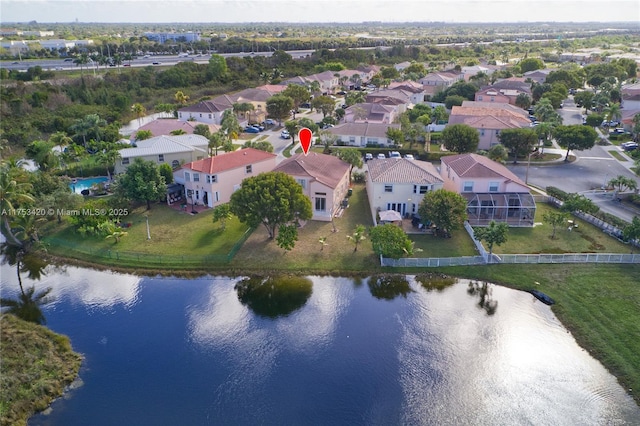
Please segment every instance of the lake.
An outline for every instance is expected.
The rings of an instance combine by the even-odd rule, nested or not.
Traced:
[[[464,279],[440,291],[425,289],[413,276],[358,279],[329,277],[287,278],[283,281],[206,276],[195,279],[144,277],[70,267],[50,271],[37,282],[23,277],[24,286],[51,287],[56,300],[43,309],[49,328],[69,336],[75,349],[85,355],[77,387],[53,404],[50,413],[34,416],[28,425],[110,425],[329,424],[333,425],[450,424],[534,424],[538,425],[639,424],[640,410],[613,377],[577,343],[546,306],[526,293],[489,284],[470,286]],[[12,297],[18,290],[15,269],[2,265],[2,297]]]

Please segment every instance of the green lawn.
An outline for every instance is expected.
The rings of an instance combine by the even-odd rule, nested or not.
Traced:
[[[427,258],[432,257],[449,257],[472,256],[477,254],[474,243],[466,231],[462,229],[453,232],[451,238],[443,238],[430,234],[409,234],[409,238],[414,242],[414,248],[423,250],[421,251],[414,251],[413,257]]]
[[[608,153],[619,161],[624,161],[624,162],[628,161],[627,159],[622,156],[619,152],[615,151],[607,151]]]
[[[572,216],[569,218],[579,225],[569,233],[566,226],[557,227],[555,239],[551,238],[552,228],[549,224],[543,223],[543,216],[545,212],[557,209],[545,203],[537,203],[535,222],[537,225],[531,228],[510,228],[507,237],[507,242],[499,246],[494,246],[494,253],[503,254],[571,253],[630,253],[630,247],[604,233],[598,228]]]

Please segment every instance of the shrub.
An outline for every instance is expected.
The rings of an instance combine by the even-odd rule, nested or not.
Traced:
[[[548,186],[547,188],[546,186],[546,191],[549,196],[556,198],[560,200],[566,200],[569,194],[566,192],[558,188],[552,186]]]
[[[352,177],[354,183],[364,183],[365,181],[365,173],[363,172],[353,172]]]

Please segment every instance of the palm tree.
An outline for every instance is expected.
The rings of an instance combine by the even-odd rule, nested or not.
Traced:
[[[319,82],[317,81],[313,81],[309,83],[309,91],[312,93],[316,93],[320,92],[321,87]]]
[[[604,109],[605,116],[606,116],[609,122],[614,121],[615,121],[619,122],[621,117],[621,111],[620,104],[616,103],[612,103]]]
[[[99,153],[96,158],[97,162],[105,166],[107,171],[107,175],[111,180],[110,170],[111,166],[115,165],[116,160],[120,155],[118,151],[112,149],[110,150],[105,150]]]
[[[23,287],[21,276],[21,272],[28,272],[30,279],[39,279],[47,265],[40,257],[26,254],[22,249],[3,245],[1,252],[4,256],[4,261],[12,265],[16,265],[16,269],[20,291],[17,299],[0,298],[0,307],[9,307],[8,312],[23,320],[39,324],[45,324],[46,320],[40,308],[40,306],[50,302],[52,298],[48,297],[52,289],[48,288],[36,294],[34,285],[25,291]]]
[[[361,84],[361,78],[359,74],[353,74],[349,79],[352,84],[353,82],[353,86],[355,87],[359,87]]]
[[[20,240],[23,244],[24,250],[28,252],[32,245],[33,244],[38,245],[40,242],[38,232],[38,224],[44,220],[44,218],[33,215],[18,215],[15,219],[13,223],[16,238]]]
[[[81,77],[83,78],[84,69],[84,65],[88,64],[89,60],[88,54],[84,53],[74,59],[73,62],[77,67],[79,64],[81,71]]]
[[[69,145],[74,141],[64,132],[56,132],[49,137],[48,141],[59,147],[61,152],[63,152],[63,147]]]
[[[177,91],[174,96],[175,101],[180,105],[184,105],[188,102],[189,98],[189,96],[185,94],[181,91]]]
[[[135,113],[136,117],[137,117],[139,126],[141,125],[141,118],[145,115],[146,111],[146,108],[140,103],[134,103],[131,107],[131,111]]]
[[[76,123],[69,128],[74,132],[76,136],[82,136],[83,140],[83,144],[86,148],[86,137],[91,134],[95,135],[98,141],[100,140],[100,128],[106,126],[106,120],[102,119],[96,114],[87,114],[84,118],[76,120]]]
[[[14,203],[30,203],[35,202],[33,198],[28,192],[32,186],[28,183],[20,183],[16,181],[9,171],[8,167],[3,163],[0,169],[0,210],[2,218],[2,224],[1,222],[2,231],[6,238],[9,244],[19,247],[23,246],[22,242],[13,234],[9,220],[10,216],[14,210]]]

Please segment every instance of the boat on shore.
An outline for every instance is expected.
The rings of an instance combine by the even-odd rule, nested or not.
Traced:
[[[534,289],[529,291],[535,298],[548,305],[552,305],[556,302],[549,296],[542,292]]]

